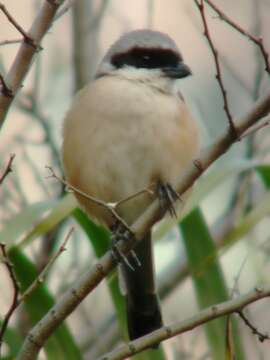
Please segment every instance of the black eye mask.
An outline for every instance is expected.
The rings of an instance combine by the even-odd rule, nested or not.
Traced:
[[[121,68],[125,66],[132,66],[136,68],[141,68],[152,69],[161,68],[159,69],[170,67],[170,68],[177,67],[179,62],[183,59],[175,52],[171,50],[156,48],[150,48],[150,49],[135,47],[129,51],[121,54],[117,54],[112,58],[111,63],[117,68]]]

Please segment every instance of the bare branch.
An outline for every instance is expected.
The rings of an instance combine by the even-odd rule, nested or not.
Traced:
[[[64,0],[45,0],[30,29],[26,34],[23,30],[24,41],[20,46],[18,52],[10,69],[6,77],[5,82],[6,86],[11,92],[15,96],[22,83],[23,80],[31,66],[33,57],[38,49],[42,39],[52,24],[55,14],[61,4]],[[0,129],[4,121],[5,117],[14,97],[8,96],[2,91],[2,94],[0,94]],[[1,4],[1,10],[4,11],[5,7]],[[2,86],[2,90],[3,90],[3,82],[1,82]]]
[[[54,178],[56,179],[63,184],[69,189],[90,201],[96,204],[105,209],[110,213],[115,220],[122,224],[125,228],[131,232],[131,231],[127,223],[123,220],[121,216],[119,216],[115,209],[117,205],[118,204],[106,203],[106,202],[96,198],[86,193],[69,183],[65,180],[59,177],[54,171],[52,167],[48,166],[45,167],[52,173],[47,177],[50,178]]]
[[[231,300],[206,308],[190,318],[186,320],[174,323],[168,326],[165,326],[136,340],[127,343],[121,346],[117,349],[101,357],[99,360],[118,360],[125,359],[130,356],[152,347],[160,342],[180,334],[191,330],[211,320],[240,311],[246,306],[259,300],[270,296],[270,287],[263,289],[256,289],[247,294],[243,295]]]
[[[254,43],[254,44],[258,46],[262,54],[265,64],[265,71],[270,75],[269,55],[265,47],[262,37],[257,37],[253,35],[246,30],[244,29],[238,24],[226,15],[222,10],[218,8],[218,6],[213,3],[212,0],[203,0],[219,15],[220,19],[224,21],[231,26],[237,31],[244,36]]]
[[[35,326],[27,336],[17,360],[29,360],[36,357],[45,342],[60,324],[105,277],[116,265],[114,258],[109,250],[86,274],[85,272],[76,282]],[[199,161],[201,171],[192,163],[189,169],[183,177],[179,178],[176,188],[179,194],[183,194],[195,181],[213,162],[224,154],[236,141],[235,137],[228,131],[223,134],[212,146],[204,151],[201,155]],[[121,253],[125,255],[142,239],[144,235],[158,219],[160,214],[160,208],[158,198],[152,202],[138,219],[131,225],[131,231],[135,236],[118,242],[118,248]],[[241,136],[247,129],[253,125],[270,111],[270,93],[263,98],[256,102],[253,108],[242,118],[237,123],[237,133]],[[270,292],[267,288],[267,296],[265,292],[256,292],[256,294],[233,300],[234,304],[239,304],[243,307],[255,296],[256,299],[261,298],[260,294],[267,297]],[[243,299],[248,299],[247,303]],[[240,308],[231,309],[233,311]]]
[[[268,334],[266,333],[264,334],[257,329],[249,320],[244,314],[242,310],[242,309],[238,311],[237,312],[240,317],[244,322],[246,325],[246,326],[250,328],[253,334],[257,336],[260,342],[264,342],[265,340],[269,340],[270,338]]]
[[[6,249],[6,245],[4,243],[0,243],[0,247],[2,252],[3,260],[4,264],[5,264],[11,280],[13,288],[13,295],[11,304],[5,316],[4,317],[0,330],[0,359],[1,357],[1,349],[3,341],[3,337],[7,328],[10,319],[13,313],[16,308],[18,303],[19,285],[17,281],[15,273],[13,269],[13,265],[10,261],[8,257]]]
[[[20,304],[24,302],[41,283],[43,283],[44,279],[48,272],[51,268],[60,255],[66,250],[66,245],[71,236],[74,231],[74,227],[71,227],[58,251],[54,254],[52,256],[42,271],[29,287],[28,287],[19,298],[19,286],[13,269],[13,265],[10,262],[6,250],[6,245],[0,242],[0,247],[2,251],[4,262],[8,270],[13,286],[14,290],[12,303],[6,315],[5,316],[0,329],[0,355],[1,353],[1,346],[3,341],[3,337],[8,324],[11,317]]]
[[[64,240],[57,252],[53,254],[44,268],[38,276],[34,281],[24,292],[21,296],[18,301],[18,306],[36,289],[39,284],[43,283],[46,275],[60,255],[66,250],[66,247],[67,243],[74,231],[74,227],[71,227],[64,239]]]
[[[115,208],[117,208],[123,204],[124,203],[130,201],[130,200],[135,198],[139,196],[144,194],[148,194],[152,196],[156,195],[155,194],[155,191],[151,190],[151,186],[155,185],[154,183],[152,184],[150,184],[149,188],[145,188],[127,197],[120,200],[116,203],[115,204]]]
[[[0,42],[0,46],[9,45],[21,43],[23,41],[20,39],[15,39],[11,40],[5,40]]]
[[[0,177],[0,185],[2,184],[4,180],[11,171],[12,173],[12,164],[14,160],[15,156],[15,154],[11,154],[7,165],[3,173]]]
[[[211,37],[206,19],[204,4],[204,0],[194,0],[199,10],[202,20],[204,28],[204,34],[208,42],[213,55],[214,60],[216,69],[216,78],[220,87],[223,99],[224,105],[224,110],[227,116],[230,128],[230,130],[233,136],[237,139],[238,139],[238,135],[233,120],[232,116],[229,109],[228,101],[227,96],[227,92],[223,83],[223,82],[220,65],[219,60],[219,55],[217,50],[215,47]]]

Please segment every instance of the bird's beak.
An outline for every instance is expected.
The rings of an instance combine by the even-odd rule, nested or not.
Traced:
[[[185,63],[181,62],[180,62],[175,66],[162,68],[163,73],[168,77],[173,79],[177,79],[184,78],[192,74],[191,70]]]

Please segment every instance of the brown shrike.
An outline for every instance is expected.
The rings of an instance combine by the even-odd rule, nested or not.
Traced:
[[[190,70],[184,63],[181,54],[173,40],[163,33],[147,30],[139,30],[127,33],[112,45],[101,62],[94,80],[78,92],[64,120],[62,155],[65,173],[68,182],[85,193],[109,203],[115,203],[155,184],[158,191],[161,186],[168,186],[172,189],[179,178],[187,169],[198,153],[199,145],[198,129],[179,91],[180,79],[192,74]],[[153,255],[150,232],[134,249],[142,265],[133,271],[126,264],[122,264],[126,292],[129,336],[133,340],[162,326],[162,319],[155,284]],[[132,224],[153,200],[151,194],[143,193],[121,204],[117,209],[118,213],[128,224]],[[112,229],[114,220],[110,212],[75,192],[80,204],[90,217]]]

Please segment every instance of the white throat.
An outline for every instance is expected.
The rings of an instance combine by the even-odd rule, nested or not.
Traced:
[[[176,95],[179,90],[178,83],[175,79],[171,79],[163,75],[159,69],[154,70],[152,69],[150,70],[142,68],[127,67],[108,72],[107,75],[120,77],[130,81],[142,84],[150,87],[154,90],[168,95]]]

